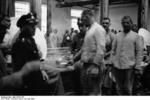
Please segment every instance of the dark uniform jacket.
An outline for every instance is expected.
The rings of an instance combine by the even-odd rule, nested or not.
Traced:
[[[25,63],[30,62],[28,61],[39,60],[40,58],[37,47],[33,38],[19,38],[13,46],[12,49],[12,58],[14,67],[14,71],[19,71]]]
[[[40,58],[37,47],[33,38],[29,37],[28,38],[24,37],[26,38],[18,38],[18,40],[14,44],[12,48],[12,57],[14,72],[16,72],[20,71],[23,66],[28,62],[36,60],[40,60]],[[38,94],[38,93],[43,87],[45,83],[42,77],[42,75],[41,71],[37,71],[35,72],[34,72],[30,74],[25,77],[23,77],[23,88],[22,88],[18,90],[18,89],[14,91],[14,94],[19,94],[17,95],[22,94],[24,95],[29,94]],[[41,85],[42,82],[42,87]]]

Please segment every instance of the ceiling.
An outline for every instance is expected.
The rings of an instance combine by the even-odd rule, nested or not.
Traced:
[[[83,7],[89,5],[98,5],[100,0],[55,0],[58,2],[57,7],[69,7],[78,6]],[[115,4],[119,4],[132,3],[138,3],[138,0],[109,0],[109,4],[111,5]]]
[[[82,7],[93,6],[93,7],[100,4],[99,3],[100,0],[54,0],[57,1],[57,5],[56,6],[61,8],[64,7],[72,7],[77,6]],[[111,5],[115,4],[119,4],[132,3],[138,3],[139,0],[109,0],[109,4]],[[47,0],[42,0],[42,3],[45,4],[47,3]],[[18,1],[28,1],[28,2],[31,0],[15,0]]]

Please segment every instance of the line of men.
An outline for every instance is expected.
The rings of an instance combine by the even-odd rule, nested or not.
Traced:
[[[112,80],[114,81],[116,85],[115,87],[118,95],[132,95],[133,86],[134,72],[135,70],[140,73],[140,68],[143,57],[143,44],[140,37],[136,32],[132,31],[133,22],[130,16],[124,16],[121,21],[122,26],[124,30],[120,32],[115,35],[115,34],[111,33],[109,27],[111,23],[109,18],[104,18],[102,22],[102,26],[98,24],[95,20],[93,11],[91,10],[84,10],[81,16],[81,20],[78,20],[78,24],[80,32],[80,36],[74,37],[73,44],[72,46],[76,46],[77,49],[72,49],[77,52],[74,54],[75,68],[79,70],[78,74],[80,74],[79,78],[81,83],[82,91],[81,89],[81,94],[86,95],[102,95],[104,91],[108,93],[109,94],[112,89]]]
[[[78,21],[78,25],[80,30],[80,35],[74,40],[78,39],[82,42],[76,44],[73,42],[72,46],[76,46],[79,45],[78,50],[74,49],[74,60],[75,64],[74,65],[77,71],[80,75],[78,76],[80,80],[81,84],[81,90],[76,90],[81,92],[82,95],[98,95],[102,94],[102,87],[105,87],[105,89],[112,89],[106,84],[104,84],[104,80],[107,84],[110,81],[109,77],[112,76],[116,83],[117,94],[122,95],[132,95],[133,79],[133,73],[134,69],[139,69],[141,64],[142,58],[142,52],[143,48],[141,40],[138,34],[132,31],[132,19],[128,16],[124,16],[121,21],[123,27],[123,31],[115,35],[111,33],[109,28],[110,24],[110,18],[103,18],[103,26],[99,25],[95,20],[94,16],[94,12],[90,10],[85,10],[82,14],[81,18],[82,19]],[[43,74],[40,72],[41,64],[38,53],[37,48],[33,42],[35,42],[31,36],[33,36],[35,31],[35,24],[30,24],[31,19],[35,16],[27,15],[24,22],[22,23],[27,27],[23,27],[22,32],[17,41],[19,41],[24,45],[20,45],[28,48],[23,49],[16,45],[17,50],[13,50],[15,54],[14,58],[19,61],[16,61],[16,66],[21,59],[26,61],[21,61],[18,68],[16,72],[9,76],[2,75],[0,81],[0,89],[5,90],[9,87],[16,87],[25,83],[23,82],[25,81],[30,84],[24,84],[30,87],[28,92],[31,92],[32,86],[34,86],[35,82],[31,82],[34,78],[30,72],[35,71],[35,76],[41,74],[39,75]],[[23,53],[15,51],[20,50],[24,51],[28,50],[30,51]],[[38,89],[38,83],[37,85],[32,92]],[[1,64],[0,68],[4,68],[4,64]],[[45,85],[45,89],[47,90],[49,86]],[[107,73],[108,70],[111,70],[111,73]],[[34,60],[38,60],[37,62],[31,62]],[[43,82],[39,85],[45,84],[44,80]],[[39,90],[36,94],[40,94]],[[26,74],[29,76],[25,78]],[[31,54],[25,54],[30,52]],[[35,56],[29,56],[32,54]],[[22,89],[19,88],[20,92]],[[107,76],[109,78],[104,78]],[[4,72],[0,72],[0,74],[2,73]],[[34,79],[37,81],[39,80]],[[50,91],[45,91],[48,92]]]

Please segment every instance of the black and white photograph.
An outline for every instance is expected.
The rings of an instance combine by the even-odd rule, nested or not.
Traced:
[[[0,100],[37,100],[33,98],[24,98],[27,96],[93,96],[99,97],[106,96],[150,96],[150,0],[0,0],[0,96]]]

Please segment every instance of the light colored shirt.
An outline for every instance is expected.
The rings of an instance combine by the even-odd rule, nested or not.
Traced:
[[[100,64],[102,62],[105,50],[105,46],[106,40],[105,36],[106,32],[105,32],[104,28],[97,23],[95,22],[87,32],[85,36],[83,45],[82,50],[81,61],[85,63],[89,63],[91,62],[96,64]]]
[[[6,44],[4,45],[10,46],[11,45],[12,37],[13,37],[10,32],[8,29],[5,35],[3,40],[3,44]]]
[[[147,30],[143,28],[140,28],[138,32],[138,33],[141,37],[141,38],[143,41],[144,45],[143,45],[146,50],[146,48],[147,44],[149,47],[150,43],[150,32]]]
[[[15,34],[12,39],[12,43],[11,41],[12,45],[11,43],[12,46],[16,41],[19,36],[20,32],[21,34],[20,28]]]
[[[58,36],[57,34],[53,33],[51,33],[50,36],[50,40],[51,48],[57,48],[59,46],[57,46],[59,41]]]
[[[138,34],[132,31],[130,31],[130,32],[126,34],[123,32],[118,33],[116,36],[114,42],[113,40],[113,45],[112,49],[113,55],[112,62],[116,68],[121,69],[130,69],[134,67],[135,66],[137,67],[141,65],[142,59],[143,58],[142,55],[142,50],[143,48],[141,44],[140,38]]]
[[[38,49],[41,53],[42,55],[41,59],[46,59],[47,55],[47,44],[46,39],[44,33],[42,33],[42,31],[38,28],[36,28],[35,34],[33,38],[35,39],[35,43],[37,44]]]

